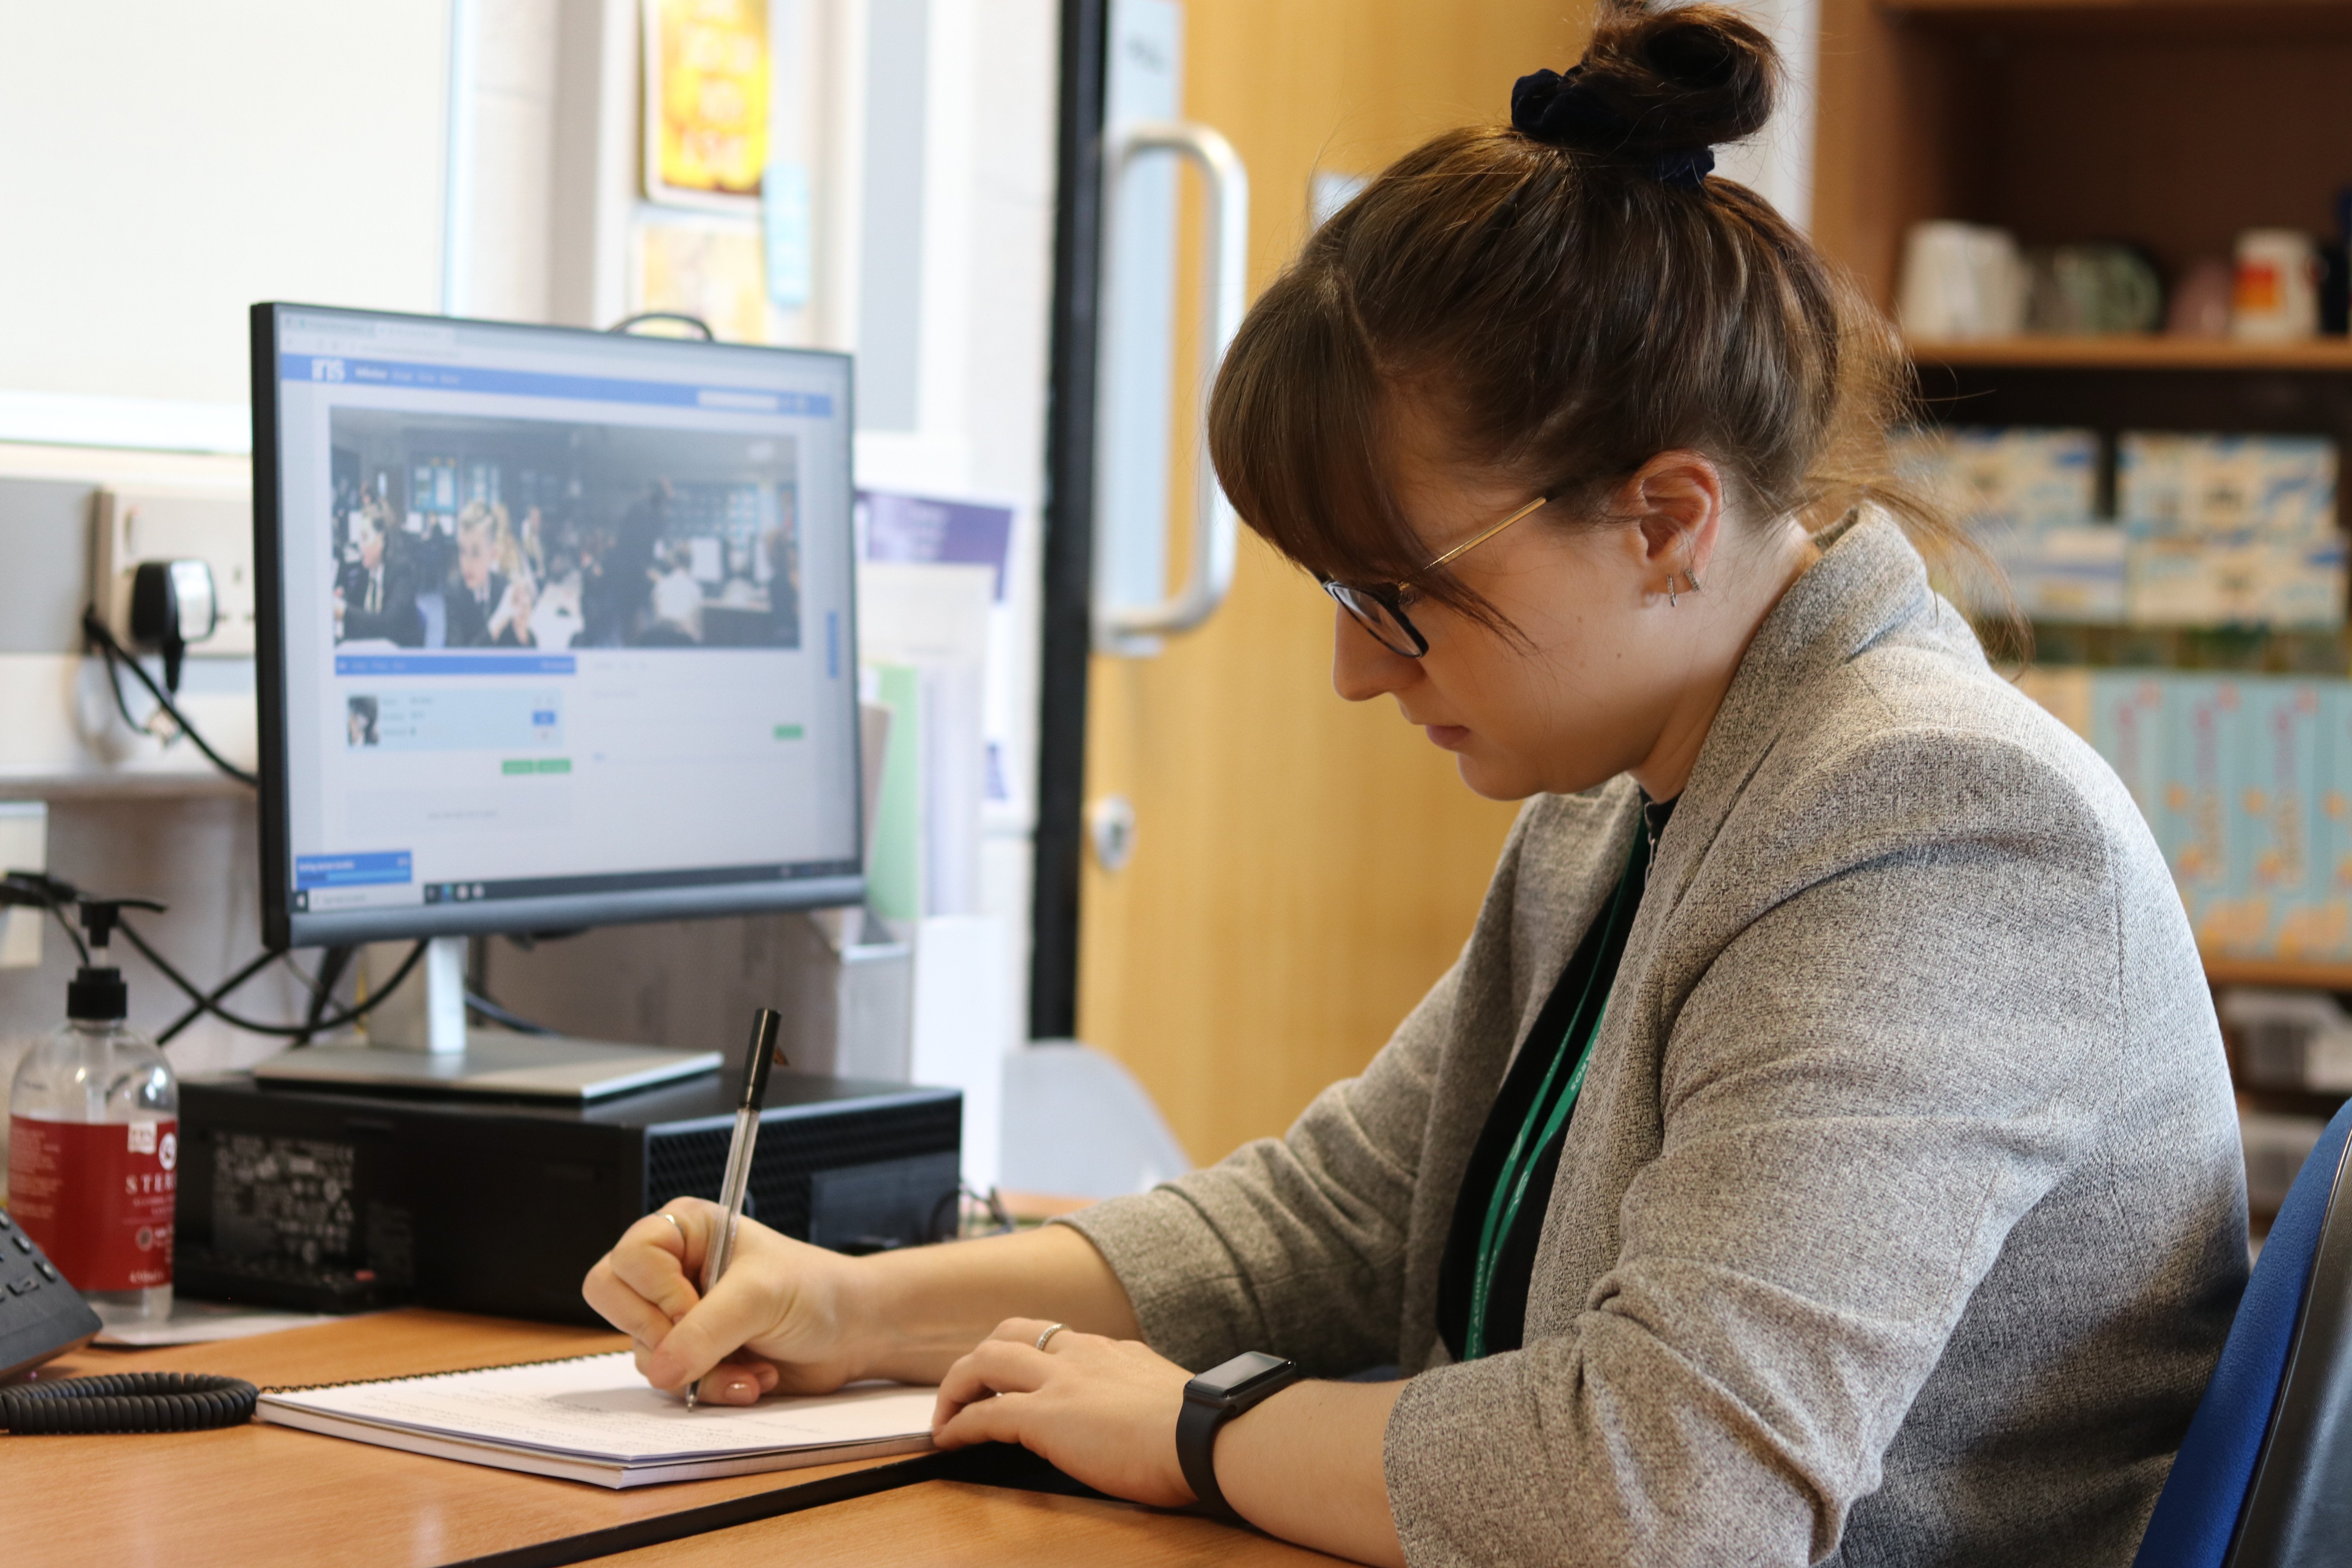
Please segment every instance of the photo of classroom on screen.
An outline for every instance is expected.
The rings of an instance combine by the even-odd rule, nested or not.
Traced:
[[[639,426],[338,408],[331,413],[334,640],[339,648],[799,647],[801,639],[795,439]]]

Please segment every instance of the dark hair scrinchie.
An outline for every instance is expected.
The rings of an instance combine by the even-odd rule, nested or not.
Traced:
[[[1906,400],[1908,374],[1891,326],[1766,200],[1711,170],[1713,146],[1754,134],[1769,121],[1781,71],[1770,41],[1727,6],[1614,5],[1602,8],[1586,57],[1571,71],[1523,77],[1515,93],[1513,125],[1447,132],[1403,156],[1318,231],[1251,310],[1218,374],[1209,416],[1210,450],[1227,495],[1255,531],[1311,573],[1345,581],[1399,583],[1492,625],[1492,608],[1444,569],[1426,571],[1429,552],[1393,502],[1387,432],[1402,399],[1434,416],[1459,458],[1553,499],[1544,515],[1559,523],[1595,519],[1612,488],[1661,451],[1696,450],[1724,468],[1741,510],[1759,520],[1793,513],[1818,529],[1867,498],[1881,500],[1932,547],[1955,542],[1949,523],[1893,475],[1886,434]]]

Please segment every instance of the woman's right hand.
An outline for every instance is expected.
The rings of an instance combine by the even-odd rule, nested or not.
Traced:
[[[699,1198],[679,1198],[633,1225],[587,1275],[582,1292],[597,1312],[632,1338],[637,1368],[655,1386],[682,1392],[692,1384],[703,1402],[748,1405],[766,1392],[827,1393],[862,1374],[847,1328],[860,1317],[849,1302],[856,1281],[854,1259],[784,1237],[748,1217],[740,1221],[729,1271],[706,1299],[697,1288],[709,1239],[724,1216],[719,1205]]]

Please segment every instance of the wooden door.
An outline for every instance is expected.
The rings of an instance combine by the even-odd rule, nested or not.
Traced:
[[[1329,687],[1333,605],[1314,584],[1244,531],[1232,597],[1208,625],[1149,660],[1096,657],[1089,679],[1087,800],[1124,795],[1136,811],[1133,858],[1115,874],[1088,858],[1081,889],[1079,1036],[1126,1061],[1152,1092],[1195,1161],[1211,1163],[1247,1138],[1280,1133],[1323,1086],[1359,1070],[1461,949],[1516,806],[1476,798],[1457,778],[1453,761],[1400,719],[1391,702],[1343,703]],[[1367,175],[1438,130],[1506,118],[1512,81],[1538,67],[1564,68],[1580,54],[1589,24],[1547,0],[1187,0],[1186,114],[1230,137],[1250,171],[1252,292],[1276,275],[1307,231],[1315,174]],[[1190,471],[1176,477],[1176,516],[1188,514]]]

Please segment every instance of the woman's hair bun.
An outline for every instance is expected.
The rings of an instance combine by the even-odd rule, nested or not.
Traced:
[[[1555,81],[1559,104],[1514,104],[1514,121],[1524,132],[1552,143],[1604,155],[1651,156],[1737,141],[1760,131],[1770,116],[1781,68],[1777,49],[1758,27],[1728,5],[1701,3],[1655,7],[1637,0],[1621,0],[1600,8],[1588,52],[1579,68]]]

